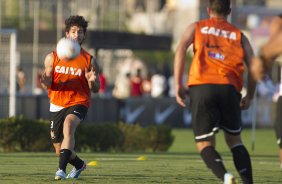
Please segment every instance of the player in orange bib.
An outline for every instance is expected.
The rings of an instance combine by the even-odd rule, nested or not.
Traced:
[[[74,151],[75,141],[75,131],[78,125],[82,122],[86,115],[90,104],[91,96],[90,92],[98,93],[100,87],[99,74],[99,69],[97,64],[92,56],[81,47],[81,52],[76,58],[68,60],[58,58],[56,51],[49,53],[46,57],[44,63],[45,69],[42,75],[41,80],[42,85],[48,90],[48,97],[50,98],[51,126],[51,139],[55,148],[56,154],[59,158],[59,167],[55,175],[55,180],[63,180],[67,178],[77,178],[86,167],[86,163],[79,158]],[[81,45],[85,39],[85,35],[87,30],[88,22],[81,16],[75,15],[77,16],[70,16],[65,22],[65,37],[78,41]],[[74,166],[70,172],[66,177],[66,168],[68,163]]]
[[[281,58],[282,52],[282,13],[273,18],[269,28],[270,34],[269,40],[263,45],[261,46],[260,51],[260,52],[257,57],[254,57],[251,69],[253,74],[254,78],[259,81],[262,80],[271,74],[271,70],[273,66],[272,66],[274,62],[279,61],[281,67],[281,63],[282,57]],[[276,119],[275,122],[274,127],[277,140],[277,143],[279,147],[280,168],[282,171],[282,113],[281,115],[282,109],[282,68],[281,68],[280,69],[280,76],[279,97],[277,103]]]
[[[253,183],[251,160],[248,152],[241,140],[241,132],[242,128],[241,117],[241,109],[248,108],[254,94],[256,84],[252,78],[248,77],[248,91],[246,96],[242,98],[240,94],[243,84],[244,60],[248,69],[252,59],[253,51],[247,38],[243,35],[239,29],[227,22],[227,18],[230,12],[230,0],[209,0],[208,14],[210,18],[196,22],[188,26],[181,40],[176,52],[174,62],[174,72],[176,99],[177,103],[184,107],[186,106],[185,101],[186,90],[182,82],[183,71],[186,60],[186,53],[189,46],[193,44],[194,55],[190,67],[187,84],[191,101],[192,119],[192,125],[197,149],[208,168],[219,178],[226,184],[236,182],[234,176],[227,172],[220,155],[215,148],[215,134],[219,129],[223,129],[226,142],[232,153],[235,167],[239,173],[244,184],[249,184]]]

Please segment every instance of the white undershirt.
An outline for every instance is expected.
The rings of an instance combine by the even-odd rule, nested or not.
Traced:
[[[54,104],[50,103],[50,112],[57,112],[63,109],[65,107],[58,106]]]

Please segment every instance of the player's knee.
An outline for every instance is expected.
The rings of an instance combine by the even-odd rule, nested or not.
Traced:
[[[74,127],[73,126],[71,122],[65,122],[64,125],[64,129],[70,130]]]
[[[197,142],[196,145],[197,150],[199,153],[205,148],[209,146],[213,146],[214,148],[214,146],[213,142],[209,141],[199,141],[201,142]]]
[[[230,149],[239,144],[242,144],[241,137],[240,135],[230,135],[226,134],[225,137],[226,143]]]
[[[76,124],[72,122],[65,122],[64,125],[64,134],[68,134],[69,135],[74,134],[76,128]]]

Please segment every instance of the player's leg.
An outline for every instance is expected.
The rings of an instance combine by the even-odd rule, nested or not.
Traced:
[[[282,121],[279,120],[282,120],[282,119],[278,120],[280,115],[280,117],[282,117],[281,112],[281,110],[280,113],[277,113],[278,118],[277,116],[274,126],[274,129],[276,137],[277,142],[279,149],[279,154],[280,168],[282,171]]]
[[[234,164],[237,170],[241,177],[244,184],[251,184],[253,183],[252,168],[250,156],[247,150],[243,144],[241,140],[241,136],[239,135],[233,135],[226,132],[225,133],[225,139],[227,144],[231,150],[233,158]]]
[[[55,149],[56,156],[60,157],[60,153],[61,145],[63,138],[63,129],[64,117],[67,110],[68,109],[63,109],[57,112],[51,112],[50,127],[50,132],[51,140]],[[55,180],[64,180],[66,177],[66,173],[59,167],[55,174]]]
[[[212,136],[210,141],[200,141],[196,143],[196,145],[197,149],[206,165],[214,174],[215,175],[223,181],[224,180],[224,176],[227,171],[224,166],[223,161],[219,153],[216,151],[215,146],[215,138],[216,137]]]
[[[75,167],[79,169],[80,168],[83,166],[84,162],[84,161],[79,158],[75,151],[72,151],[72,154],[70,158],[68,163],[69,163]]]
[[[217,86],[213,85],[202,85],[200,86],[194,86],[190,88],[191,105],[192,113],[192,123],[193,131],[195,136],[196,146],[198,151],[207,167],[219,178],[223,181],[225,173],[227,173],[220,154],[216,151],[215,146],[215,134],[218,130],[218,125],[217,125],[220,120],[220,111],[219,111],[216,103],[217,93]]]
[[[73,168],[68,175],[67,178],[78,178],[78,177],[82,171],[86,168],[86,163],[78,157],[74,149],[75,145],[75,132],[77,127],[84,119],[87,113],[88,109],[84,106],[80,105],[76,105],[76,106],[71,107],[68,112],[69,113],[67,117],[66,116],[66,120],[68,119],[70,123],[66,123],[65,127],[64,128],[64,135],[66,135],[66,137],[63,142],[65,145],[61,147],[72,152],[67,162],[74,166]],[[66,164],[68,163],[63,163]]]
[[[68,175],[67,178],[76,178],[74,179],[78,178],[82,171],[86,169],[86,163],[82,160],[76,155],[75,156],[75,157],[69,161],[70,164],[74,166]]]
[[[65,171],[61,169],[60,170],[60,165],[59,167],[55,174],[55,180],[64,180],[66,177],[66,171]],[[54,149],[55,147],[56,157],[57,155],[60,159],[60,157],[61,143],[53,143]]]
[[[248,152],[241,140],[240,134],[242,129],[241,116],[241,112],[240,103],[241,97],[240,95],[233,86],[223,86],[221,90],[222,95],[218,102],[220,108],[222,120],[220,125],[223,130],[224,128],[224,133],[226,142],[230,149],[232,153],[235,166],[241,177],[244,183],[253,183],[251,160]]]
[[[277,143],[279,147],[279,151],[280,165],[281,171],[282,169],[282,112],[281,114],[282,110],[282,97],[280,96],[277,102],[277,105],[276,118],[274,126],[275,134],[277,139]]]
[[[67,135],[63,142],[65,144],[64,147],[62,145],[62,150],[63,150],[69,154],[63,156],[65,157],[59,160],[62,160],[62,166],[66,166],[68,162],[69,163],[74,166],[68,175],[67,178],[78,178],[78,177],[83,170],[86,169],[86,163],[77,156],[75,150],[74,152],[75,141],[74,137],[76,128],[79,124],[80,122],[80,119],[77,123],[77,120],[76,123],[71,123],[72,124],[76,124],[76,126],[75,127],[70,125],[70,123],[67,123],[66,129],[66,131],[64,127],[64,135]],[[74,118],[71,116],[76,116],[71,114],[70,113],[69,118]]]
[[[59,158],[60,155],[61,143],[53,143],[54,148],[55,150],[56,156],[58,156]]]
[[[279,151],[280,164],[280,168],[282,171],[282,146],[280,146]]]
[[[74,151],[75,141],[75,131],[80,122],[80,120],[77,116],[72,114],[68,114],[65,119],[64,124],[63,130],[64,138],[62,142],[60,151],[59,168],[65,172],[66,170],[67,165]]]

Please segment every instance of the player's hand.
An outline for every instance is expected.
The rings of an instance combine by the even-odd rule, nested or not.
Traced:
[[[46,74],[46,72],[44,71],[41,76],[40,81],[40,82],[45,89],[49,88],[51,86],[52,80],[52,76]]]
[[[86,78],[88,82],[94,82],[95,81],[97,77],[94,67],[91,67],[91,68],[90,72],[86,67],[85,70],[85,78]]]
[[[253,77],[256,81],[258,81],[262,80],[266,73],[266,70],[263,65],[263,61],[259,58],[258,57],[254,57],[252,60],[251,68],[251,72]]]
[[[240,106],[242,110],[248,109],[250,105],[252,99],[247,95],[248,96],[246,96],[241,99]]]
[[[177,103],[183,107],[186,107],[186,105],[185,101],[187,97],[187,89],[186,89],[182,86],[178,86],[180,87],[176,87],[175,91],[176,99]]]

